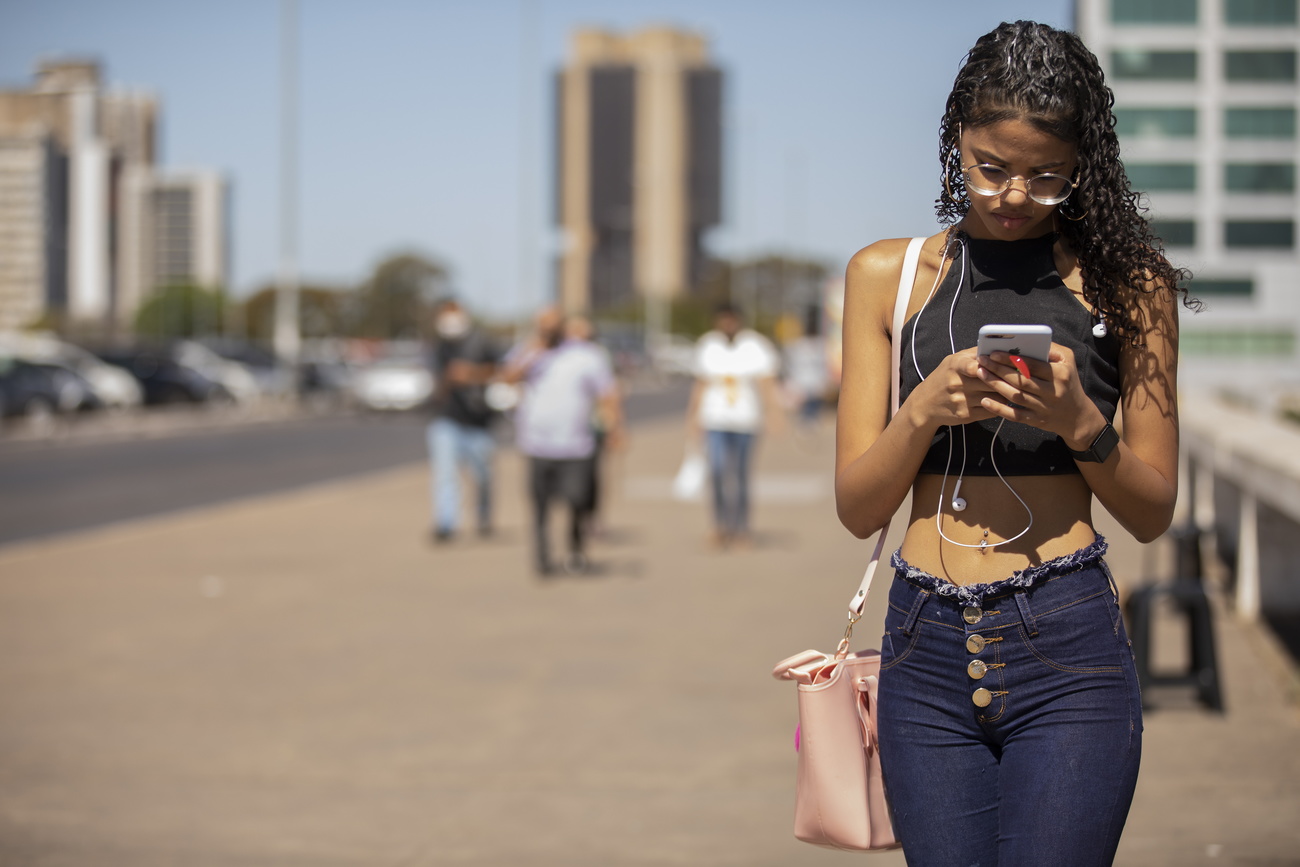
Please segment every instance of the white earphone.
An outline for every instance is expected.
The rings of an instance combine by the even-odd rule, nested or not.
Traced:
[[[996,463],[993,446],[1006,420],[1001,419],[993,435],[989,451],[990,461],[997,476],[1025,510],[1027,517],[1027,526],[1014,536],[994,543],[988,543],[986,539],[976,544],[958,542],[948,537],[942,528],[942,492],[935,518],[937,531],[942,539],[959,547],[984,550],[1016,541],[1029,532],[1033,524],[1033,512],[1002,474]],[[958,278],[958,285],[949,309],[948,326],[951,352],[956,353],[953,323],[956,304],[966,277],[968,251],[965,243],[961,243],[961,271]],[[916,355],[916,332],[920,323],[920,317],[937,291],[943,269],[941,261],[934,283],[921,309],[914,318],[911,340],[911,350],[913,365],[920,379],[925,380]],[[965,473],[966,447],[966,425],[960,425],[963,440],[962,465],[954,488],[951,506],[956,513],[967,509],[967,501],[959,495]],[[945,488],[952,462],[954,437],[952,427],[948,425],[948,460],[941,489]],[[956,239],[950,237],[942,258],[946,259],[948,247]],[[1105,328],[1104,319],[1094,330]]]
[[[1092,329],[1092,334],[1097,338],[1103,338],[1108,334],[1108,329],[1103,314],[1099,313],[1098,316],[1098,322]]]

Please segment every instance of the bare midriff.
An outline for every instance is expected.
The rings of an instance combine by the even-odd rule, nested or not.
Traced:
[[[951,507],[956,478],[949,476],[945,488],[943,476],[921,474],[913,485],[911,512],[900,554],[910,565],[960,585],[989,583],[1010,577],[1015,572],[1079,550],[1096,540],[1091,515],[1092,493],[1081,475],[1007,476],[1015,495],[998,476],[965,476],[960,493],[968,506],[960,513]],[[952,542],[943,539],[936,528],[936,512],[942,501],[943,534]],[[1019,535],[1031,519],[1026,504],[1034,517],[1028,532],[1011,542],[1005,541]]]

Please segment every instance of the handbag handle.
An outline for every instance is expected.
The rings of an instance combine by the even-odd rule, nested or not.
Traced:
[[[925,238],[917,237],[910,240],[905,255],[894,307],[891,335],[891,401],[890,418],[898,412],[900,402],[901,335],[906,319],[906,314],[919,262],[919,257]],[[859,587],[849,604],[850,632],[853,624],[861,617],[885,542],[891,521],[886,521],[880,532],[871,558]],[[847,647],[848,633],[842,646]]]

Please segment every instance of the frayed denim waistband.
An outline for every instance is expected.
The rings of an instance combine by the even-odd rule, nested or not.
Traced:
[[[892,555],[891,564],[897,575],[941,597],[955,598],[960,604],[980,607],[985,598],[993,597],[1032,587],[1056,577],[1076,571],[1101,560],[1108,549],[1108,542],[1098,533],[1093,543],[1077,551],[1013,573],[1009,578],[994,582],[961,586],[912,566],[903,559],[898,550]]]

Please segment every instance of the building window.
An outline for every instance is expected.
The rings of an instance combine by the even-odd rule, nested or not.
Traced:
[[[1225,68],[1227,80],[1233,82],[1296,82],[1296,52],[1292,50],[1280,50],[1278,51],[1228,51],[1225,56]]]
[[[1157,237],[1167,246],[1191,247],[1195,245],[1196,225],[1194,220],[1151,220],[1152,233]]]
[[[1112,51],[1112,61],[1111,78],[1125,80],[1148,80],[1195,81],[1197,73],[1197,54],[1193,51],[1149,51],[1141,49],[1124,49]]]
[[[1179,350],[1182,354],[1203,356],[1207,355],[1241,357],[1245,356],[1266,357],[1290,357],[1295,355],[1296,337],[1295,332],[1284,329],[1232,330],[1200,332],[1184,331],[1179,337]]]
[[[1294,220],[1239,220],[1225,222],[1225,245],[1230,248],[1264,248],[1281,249],[1294,247]]]
[[[1190,294],[1195,297],[1212,296],[1225,296],[1248,297],[1254,294],[1254,283],[1250,278],[1230,279],[1206,279],[1196,278],[1191,281],[1189,289]]]
[[[1111,0],[1111,17],[1113,22],[1119,24],[1195,24],[1197,20],[1197,0]]]
[[[1134,163],[1125,165],[1126,172],[1133,189],[1141,191],[1194,191],[1196,187],[1196,168],[1195,164],[1171,163]]]
[[[1194,108],[1118,108],[1113,111],[1116,119],[1116,132],[1121,136],[1148,138],[1194,138],[1197,131],[1197,114]]]
[[[1258,138],[1291,139],[1295,138],[1296,124],[1296,109],[1289,107],[1268,108],[1227,108],[1225,114],[1225,131],[1228,138]]]
[[[1225,184],[1226,189],[1231,192],[1262,193],[1291,193],[1295,191],[1295,165],[1291,163],[1230,163],[1226,165]]]
[[[1241,25],[1297,24],[1297,4],[1296,0],[1225,0],[1225,16],[1227,23]]]

